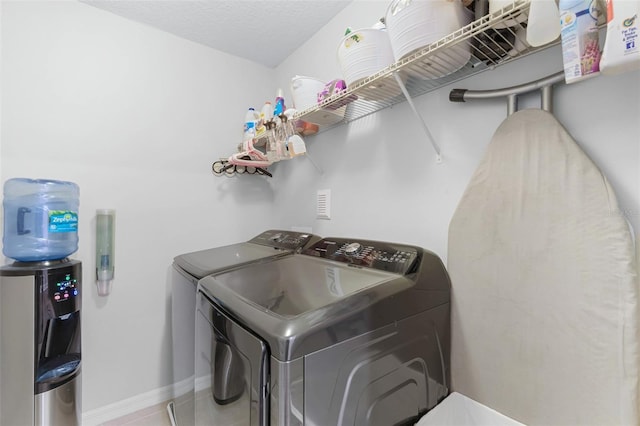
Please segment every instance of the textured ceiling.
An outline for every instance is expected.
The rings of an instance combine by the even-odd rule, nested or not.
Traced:
[[[347,0],[173,0],[81,0],[82,2],[127,18],[168,32],[183,38],[209,46],[218,50],[251,60],[272,68],[278,65],[352,1]]]

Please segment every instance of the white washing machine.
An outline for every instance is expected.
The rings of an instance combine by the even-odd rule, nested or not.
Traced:
[[[314,426],[341,425],[387,426],[414,423],[449,393],[450,362],[450,281],[442,261],[433,253],[418,247],[393,243],[327,237],[299,254],[204,277],[198,284],[196,327],[196,381],[204,384],[196,395],[196,425],[310,425]]]
[[[168,409],[174,423],[180,426],[190,426],[194,424],[194,360],[196,289],[198,281],[207,275],[240,268],[244,266],[268,261],[293,254],[321,239],[313,234],[279,230],[268,230],[245,242],[218,247],[179,255],[174,258],[172,274],[172,334],[174,398]]]

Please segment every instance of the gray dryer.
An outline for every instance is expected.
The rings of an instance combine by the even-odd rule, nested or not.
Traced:
[[[264,262],[293,254],[321,239],[313,234],[281,230],[267,230],[247,241],[183,254],[175,257],[172,270],[172,330],[174,399],[169,406],[169,412],[177,426],[190,426],[194,424],[193,403],[194,379],[194,361],[196,288],[198,280],[210,274],[240,268],[249,264]]]

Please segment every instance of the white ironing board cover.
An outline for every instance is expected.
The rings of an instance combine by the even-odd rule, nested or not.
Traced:
[[[615,195],[606,178],[550,113],[534,109],[519,111],[505,120],[497,130],[452,219],[449,230],[448,267],[452,282],[452,389],[521,422],[530,425],[638,425],[638,390],[639,350],[638,284],[632,233],[618,207]]]

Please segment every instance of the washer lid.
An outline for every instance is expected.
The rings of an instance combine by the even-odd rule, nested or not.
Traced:
[[[259,336],[269,344],[271,354],[279,360],[288,361],[381,327],[394,324],[403,319],[450,302],[450,282],[442,261],[433,253],[419,247],[378,241],[337,238],[324,238],[300,253],[266,262],[207,276],[199,281],[198,309],[206,315],[208,302],[215,304],[246,328]]]
[[[248,241],[184,254],[174,257],[174,264],[198,280],[207,275],[252,263],[286,255],[299,250],[320,240],[318,236],[312,234],[293,231],[277,230],[267,230]]]
[[[260,336],[269,344],[272,355],[281,360],[287,361],[312,352],[333,343],[361,334],[405,316],[409,310],[404,298],[394,298],[401,293],[407,293],[416,283],[403,275],[373,269],[359,268],[340,263],[298,254],[265,263],[256,264],[243,268],[208,276],[199,281],[199,290],[201,294],[235,318],[244,326]],[[201,298],[200,303],[208,303]]]
[[[255,244],[247,242],[239,243],[180,255],[174,258],[174,263],[188,273],[198,279],[214,273],[266,259],[274,258],[291,253],[291,251],[287,250]]]
[[[216,275],[213,279],[206,280],[203,286],[219,298],[227,296],[232,300],[221,300],[222,303],[233,303],[233,298],[239,297],[261,311],[282,318],[287,319],[314,312],[333,304],[354,305],[349,299],[354,298],[356,294],[364,290],[401,277],[399,275],[373,269],[356,268],[334,262],[323,261],[303,256],[295,256],[275,262],[257,265]],[[218,288],[224,292],[218,293]]]

